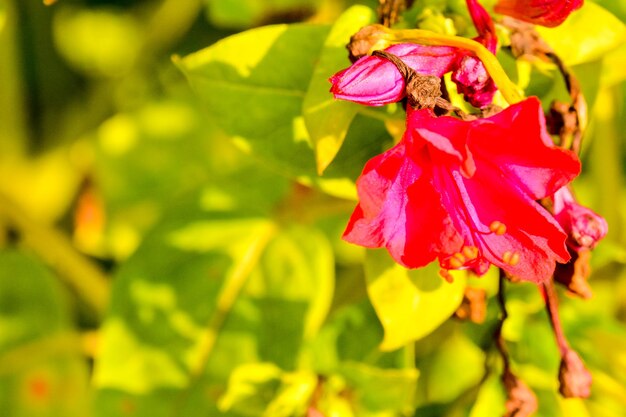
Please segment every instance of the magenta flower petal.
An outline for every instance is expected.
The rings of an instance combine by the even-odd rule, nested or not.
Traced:
[[[545,121],[540,101],[535,97],[530,97],[524,101],[524,106],[516,105],[514,111],[508,109],[489,118],[477,121],[472,140],[483,153],[485,159],[493,161],[526,193],[534,200],[549,197],[557,190],[577,176],[580,171],[580,162],[573,152],[563,150],[555,151],[552,140],[546,130]],[[517,129],[509,128],[516,125]]]
[[[329,80],[332,84],[331,91],[336,98],[374,106],[387,104],[401,100],[405,94],[405,82],[402,76],[394,64],[388,60],[377,56],[366,56],[357,60],[354,64],[332,76]],[[411,68],[421,75],[429,75],[439,77],[452,70],[459,54],[456,48],[441,46],[428,46],[413,44],[398,44],[385,49],[390,53],[397,56]]]
[[[579,164],[574,154],[553,146],[542,139],[544,125],[543,114],[537,111],[537,100],[529,99],[508,108],[497,116],[467,122],[450,117],[437,117],[429,110],[409,110],[406,131],[401,142],[392,149],[368,162],[356,185],[360,201],[351,218],[343,238],[347,241],[369,247],[386,247],[396,261],[409,268],[420,267],[437,258],[444,269],[471,269],[481,275],[493,264],[524,280],[539,282],[551,276],[556,262],[566,262],[570,257],[565,245],[566,235],[553,217],[535,201],[538,195],[554,192],[554,187],[570,181],[579,172]]]
[[[498,13],[506,15],[534,24],[550,27],[554,27],[559,25],[575,10],[579,9],[583,4],[585,0],[499,0],[493,9]]]
[[[494,24],[491,17],[482,5],[476,0],[467,0],[466,2],[470,16],[479,35],[476,40],[480,42],[488,49],[495,54],[497,46],[497,37]]]

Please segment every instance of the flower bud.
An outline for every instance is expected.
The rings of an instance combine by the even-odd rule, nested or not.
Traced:
[[[587,398],[590,394],[592,379],[591,375],[584,365],[578,354],[574,351],[570,349],[563,355],[559,371],[560,393],[566,398]]]
[[[364,56],[352,65],[332,76],[329,80],[332,84],[331,91],[336,98],[374,106],[379,106],[399,101],[405,96],[406,84],[403,76],[396,66],[388,59],[378,56]],[[421,75],[440,77],[452,69],[457,60],[458,50],[452,47],[440,46],[428,46],[407,43],[394,45],[384,51],[395,56],[417,73]]]
[[[538,407],[537,398],[531,389],[522,381],[510,372],[505,371],[503,377],[503,381],[507,394],[507,400],[505,404],[506,412],[504,417],[528,417],[534,414]]]
[[[554,193],[553,200],[553,210],[555,218],[568,235],[567,243],[573,250],[578,251],[582,249],[593,249],[600,240],[605,237],[608,231],[608,226],[605,219],[591,210],[579,204],[575,199],[568,187],[562,187]]]
[[[474,56],[466,56],[461,59],[458,68],[452,73],[452,80],[456,83],[458,93],[463,94],[465,99],[475,107],[482,108],[490,105],[497,89],[492,79],[487,72],[482,62]]]

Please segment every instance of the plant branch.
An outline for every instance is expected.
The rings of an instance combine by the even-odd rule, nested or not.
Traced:
[[[101,320],[109,303],[110,289],[106,275],[94,264],[76,250],[69,239],[59,231],[49,226],[41,224],[29,216],[22,208],[17,206],[8,196],[0,193],[0,218],[3,218],[8,226],[13,228],[18,232],[22,242],[30,249],[46,264],[55,271],[57,276],[81,298],[97,315]]]
[[[556,291],[553,280],[551,279],[540,286],[540,290],[544,298],[546,308],[556,339],[558,347],[562,357],[570,350],[569,344],[564,334],[558,314],[558,301]]]

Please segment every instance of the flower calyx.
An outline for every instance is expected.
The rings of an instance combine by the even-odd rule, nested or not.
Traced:
[[[434,76],[421,75],[404,63],[400,58],[395,55],[383,50],[377,50],[372,53],[373,56],[377,56],[388,60],[393,63],[401,74],[405,81],[405,91],[409,105],[416,109],[429,108],[433,109],[442,100],[441,96],[440,79]]]
[[[350,42],[346,46],[349,53],[349,58],[352,63],[356,62],[360,58],[364,56],[369,55],[372,50],[387,48],[391,44],[387,39],[388,33],[385,26],[373,24],[362,28],[350,38]]]
[[[589,372],[586,368],[579,355],[573,349],[568,349],[562,357],[559,371],[560,393],[566,398],[588,398],[591,390],[592,378]]]

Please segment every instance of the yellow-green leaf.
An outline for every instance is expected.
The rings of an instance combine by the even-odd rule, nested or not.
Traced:
[[[350,37],[362,27],[373,22],[375,18],[373,10],[367,7],[359,5],[349,9],[337,20],[325,41],[323,50],[316,66],[303,103],[303,112],[305,124],[310,135],[314,148],[318,173],[321,174],[332,161],[342,145],[350,125],[358,110],[358,105],[350,102],[335,100],[329,90],[328,78],[336,72],[349,65],[348,56],[345,46],[349,41]]]
[[[617,47],[623,42],[626,36],[626,26],[612,14],[597,4],[590,2],[586,2],[583,8],[571,15],[562,25],[551,29],[539,27],[537,29],[541,35],[563,60],[568,65],[575,65],[595,60]]]
[[[448,319],[461,303],[466,282],[466,272],[454,273],[454,280],[451,284],[443,280],[438,274],[439,267],[436,263],[414,270],[408,270],[394,262],[385,250],[368,251],[365,267],[368,293],[371,301],[383,326],[385,334],[380,349],[393,350],[427,335]]]

